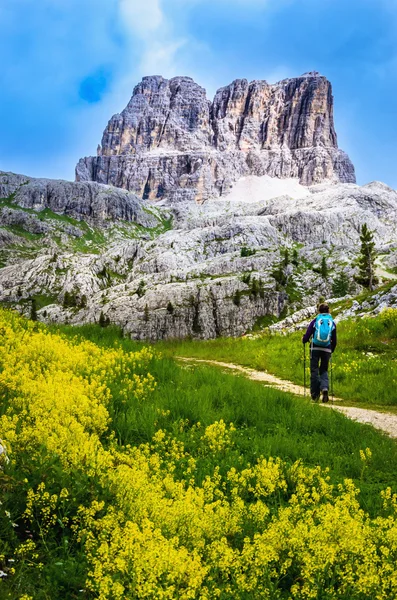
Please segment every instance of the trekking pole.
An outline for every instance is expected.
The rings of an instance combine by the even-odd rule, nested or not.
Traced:
[[[331,394],[332,404],[334,404],[334,397],[333,380],[333,362],[332,353],[331,355]]]
[[[306,344],[302,345],[304,346],[304,396],[306,399]]]

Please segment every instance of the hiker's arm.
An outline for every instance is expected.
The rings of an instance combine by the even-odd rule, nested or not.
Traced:
[[[333,353],[337,345],[337,334],[336,325],[334,322],[334,328],[331,335],[331,350]]]
[[[302,341],[305,345],[309,341],[312,335],[314,335],[315,323],[315,318],[310,324],[308,327],[306,332],[302,339]]]

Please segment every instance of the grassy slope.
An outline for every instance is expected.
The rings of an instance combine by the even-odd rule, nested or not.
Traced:
[[[397,345],[397,311],[388,311],[377,317],[343,322],[338,327],[338,346],[333,358],[333,370],[335,394],[341,397],[350,404],[359,404],[372,406],[397,407],[397,396],[395,392],[397,380],[397,364],[395,360]],[[178,341],[158,344],[167,354],[227,361],[261,370],[266,370],[279,376],[303,385],[303,346],[301,342],[302,332],[297,332],[286,336],[265,334],[259,337],[223,338],[207,341]],[[308,359],[309,349],[306,349]]]
[[[190,426],[198,421],[206,426],[220,418],[237,425],[236,453],[224,455],[221,469],[226,470],[232,465],[252,463],[260,456],[278,456],[289,462],[302,458],[306,465],[319,465],[330,468],[332,481],[341,481],[345,476],[354,479],[362,490],[361,499],[363,506],[368,510],[376,512],[380,506],[379,491],[387,485],[397,485],[397,447],[395,442],[376,432],[372,427],[360,425],[333,411],[329,411],[302,398],[267,388],[260,384],[235,375],[225,374],[215,367],[197,366],[181,367],[170,357],[164,356],[153,360],[149,370],[159,383],[153,405],[130,408],[119,413],[116,406],[112,415],[119,442],[135,444],[150,439],[158,427],[165,429],[189,446]],[[244,357],[245,364],[249,364],[259,347],[263,352],[263,341],[231,339],[205,343],[188,343],[162,346],[168,350],[193,355],[193,349],[215,356],[212,349],[218,349],[215,357],[234,361],[236,356]],[[118,343],[126,352],[142,348],[142,344],[123,338],[117,328],[102,329],[91,324],[77,329],[80,335],[108,348]],[[361,480],[362,468],[358,450],[369,446],[373,452],[373,458],[364,480]],[[58,328],[69,337],[76,336],[76,328],[69,326]],[[284,344],[284,357],[288,359],[289,345],[280,337]],[[158,417],[158,409],[171,412],[167,417]],[[208,471],[209,464],[203,464],[203,477]],[[263,365],[261,357],[258,364],[254,362],[255,366]],[[247,352],[251,345],[252,355]],[[182,421],[189,424],[181,427]],[[273,340],[265,338],[269,344]]]

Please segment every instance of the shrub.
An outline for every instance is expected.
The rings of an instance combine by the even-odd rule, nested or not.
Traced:
[[[248,257],[256,254],[256,249],[251,249],[246,247],[242,247],[240,252],[240,256],[243,257]]]
[[[30,318],[32,321],[36,321],[38,320],[37,309],[37,303],[35,298],[34,298],[32,299],[31,300]]]
[[[143,280],[142,279],[139,283],[138,287],[136,291],[136,295],[137,293],[138,297],[140,297],[144,296],[145,292],[145,281]]]
[[[240,306],[242,294],[242,292],[241,290],[237,290],[234,295],[233,298],[233,302],[236,306]]]

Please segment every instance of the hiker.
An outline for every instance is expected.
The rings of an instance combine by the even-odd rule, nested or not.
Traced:
[[[319,401],[321,391],[322,395],[322,402],[326,403],[329,399],[329,387],[328,368],[329,362],[337,344],[337,338],[336,325],[332,317],[329,312],[329,307],[326,303],[319,304],[319,314],[309,325],[305,334],[302,339],[303,344],[307,344],[312,337],[310,360],[310,368],[311,376],[310,385],[311,397],[313,401]]]

